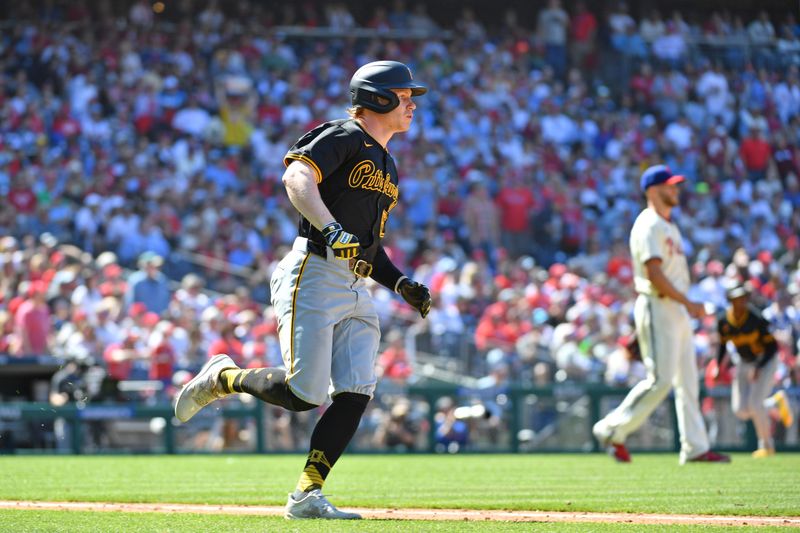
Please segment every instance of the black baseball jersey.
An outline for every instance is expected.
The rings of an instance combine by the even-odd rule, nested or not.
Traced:
[[[738,321],[734,319],[731,308],[720,314],[718,318],[718,330],[720,337],[720,346],[717,358],[718,363],[722,361],[726,351],[726,343],[729,341],[733,343],[742,360],[749,363],[756,362],[759,368],[764,367],[777,352],[777,342],[769,330],[769,323],[764,319],[759,310],[752,305],[748,305],[746,315]]]
[[[294,160],[302,161],[314,169],[322,200],[337,222],[341,224],[344,230],[356,235],[364,251],[360,257],[373,264],[373,279],[392,289],[402,274],[390,262],[380,243],[390,212],[398,202],[399,192],[397,171],[393,157],[352,118],[327,122],[308,132],[291,147],[284,159],[286,167]],[[324,247],[326,242],[320,231],[301,215],[298,234]]]

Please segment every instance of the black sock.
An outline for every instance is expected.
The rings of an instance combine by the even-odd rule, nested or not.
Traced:
[[[331,404],[316,424],[310,440],[310,450],[305,467],[297,486],[298,491],[307,492],[316,488],[321,488],[326,478],[333,466],[342,454],[356,431],[369,399],[367,395],[352,393],[341,393],[335,397]]]
[[[280,406],[293,411],[304,411],[312,409],[317,406],[300,399],[292,393],[286,382],[286,371],[281,368],[259,368],[255,369],[226,369],[221,372],[220,379],[220,385],[225,393],[245,393],[250,394],[268,403]]]

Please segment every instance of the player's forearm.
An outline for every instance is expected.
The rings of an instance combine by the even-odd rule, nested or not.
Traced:
[[[718,368],[722,363],[727,351],[726,346],[726,340],[724,337],[720,337],[720,342],[719,347],[716,358]]]
[[[648,269],[648,275],[651,282],[658,293],[671,299],[675,300],[684,305],[689,305],[689,300],[685,295],[675,288],[659,267],[653,267]]]
[[[301,162],[293,162],[287,169],[282,178],[289,199],[293,206],[315,227],[320,230],[329,223],[336,221],[322,200],[313,171]]]

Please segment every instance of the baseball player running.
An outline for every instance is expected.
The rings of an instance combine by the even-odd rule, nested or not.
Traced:
[[[377,315],[365,285],[366,276],[401,295],[424,319],[431,306],[430,290],[404,276],[390,260],[381,244],[389,214],[399,200],[398,173],[387,145],[394,134],[408,131],[416,105],[412,97],[424,94],[428,88],[414,81],[408,66],[394,61],[376,61],[360,67],[350,81],[351,105],[348,118],[325,123],[303,135],[285,156],[286,171],[282,177],[290,200],[300,214],[299,235],[291,251],[280,261],[271,279],[271,297],[278,321],[280,341],[285,368],[239,369],[225,353],[212,358],[178,396],[175,407],[177,419],[185,422],[208,403],[231,393],[247,393],[269,403],[295,411],[311,410],[325,403],[330,392],[332,400],[312,432],[309,454],[295,491],[289,495],[285,510],[286,519],[325,518],[357,519],[361,516],[336,509],[321,492],[324,482],[354,434],[376,386],[375,366],[380,334]]]
[[[717,373],[729,364],[730,359],[735,359],[735,369],[732,390],[732,408],[736,416],[743,420],[752,420],[758,439],[758,449],[753,452],[753,458],[765,458],[775,454],[774,443],[766,403],[777,405],[783,424],[787,427],[791,426],[793,418],[785,392],[781,390],[775,393],[768,401],[768,397],[773,387],[774,376],[778,361],[776,355],[778,348],[777,342],[769,330],[769,325],[757,308],[748,303],[749,290],[741,283],[727,290],[730,307],[719,315],[718,330],[720,337],[720,344],[717,356]],[[736,358],[730,357],[728,348],[729,344],[734,345]]]
[[[679,185],[685,177],[672,174],[665,165],[656,165],[647,169],[641,177],[640,184],[647,200],[647,206],[637,217],[630,234],[630,246],[634,269],[635,290],[638,294],[634,309],[634,319],[642,356],[647,369],[647,378],[633,387],[621,404],[593,427],[593,435],[619,462],[631,462],[630,454],[624,444],[627,436],[639,428],[674,387],[678,426],[681,441],[680,464],[688,462],[730,462],[730,457],[709,450],[709,441],[698,401],[698,374],[695,359],[690,318],[704,316],[704,304],[688,300],[686,296],[690,279],[679,228],[670,220],[672,209],[679,205]]]

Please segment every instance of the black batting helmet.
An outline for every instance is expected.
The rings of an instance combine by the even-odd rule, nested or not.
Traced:
[[[413,96],[418,96],[427,92],[427,87],[414,82],[410,69],[405,64],[395,61],[375,61],[360,67],[354,74],[350,82],[351,101],[353,106],[360,106],[379,113],[388,113],[399,105],[399,99],[392,89],[411,89]],[[388,100],[389,104],[382,104],[378,97]]]

